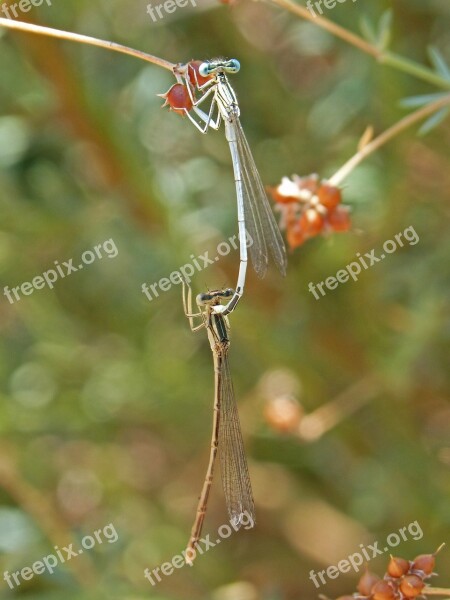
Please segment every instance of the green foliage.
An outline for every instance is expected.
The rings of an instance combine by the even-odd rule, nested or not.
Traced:
[[[209,452],[213,386],[210,351],[203,331],[193,335],[183,314],[179,285],[149,301],[141,291],[208,250],[237,232],[232,170],[223,131],[202,136],[185,119],[160,107],[162,94],[173,84],[171,73],[135,59],[87,46],[0,31],[0,289],[17,287],[72,257],[78,266],[82,253],[112,238],[119,255],[102,259],[12,304],[0,295],[0,573],[20,570],[68,543],[114,522],[120,538],[116,543],[99,545],[49,574],[33,578],[12,591],[0,575],[0,597],[40,600],[118,598],[124,600],[192,598],[288,600],[338,596],[355,588],[356,574],[343,575],[317,590],[309,579],[310,569],[319,571],[416,520],[425,532],[422,540],[402,542],[397,552],[407,557],[434,550],[450,533],[450,411],[448,403],[448,257],[449,123],[443,110],[428,121],[425,140],[408,130],[358,167],[346,182],[343,201],[352,206],[353,232],[314,240],[289,255],[288,277],[283,281],[273,271],[262,282],[249,270],[246,294],[232,318],[231,360],[256,499],[257,525],[253,531],[236,533],[190,566],[177,571],[154,588],[142,575],[185,549]],[[33,14],[41,24],[116,41],[175,62],[216,56],[239,57],[242,69],[232,80],[241,106],[241,118],[264,183],[272,186],[293,173],[330,176],[354,154],[367,124],[382,132],[404,116],[404,107],[421,107],[439,97],[434,86],[376,61],[328,33],[277,8],[258,2],[202,3],[152,22],[143,2],[66,0]],[[393,14],[379,1],[340,4],[324,16],[355,32],[362,19],[366,35],[381,49],[391,48],[426,66],[428,48],[434,75],[449,81],[450,17],[445,2],[398,1]],[[264,404],[284,393],[293,394],[308,414],[370,377],[372,398],[311,443],[275,432],[264,420]],[[309,282],[319,283],[412,225],[421,241],[400,248],[381,262],[317,301],[308,290]],[[235,283],[239,257],[234,250],[215,265],[193,275],[194,293]],[[213,535],[227,519],[218,471],[204,529]],[[439,584],[449,585],[450,555],[446,549],[438,557]],[[386,555],[370,565],[383,572]]]

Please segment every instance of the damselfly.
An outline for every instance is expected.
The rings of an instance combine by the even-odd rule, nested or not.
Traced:
[[[285,246],[270,206],[268,199],[239,119],[240,111],[235,93],[228,80],[227,74],[239,72],[240,64],[236,59],[226,60],[217,59],[201,63],[198,72],[203,81],[200,85],[196,72],[188,65],[178,65],[173,71],[181,83],[184,79],[191,101],[190,106],[202,123],[197,122],[186,107],[172,107],[185,112],[189,119],[203,134],[210,128],[218,130],[223,119],[226,138],[229,144],[232,159],[237,197],[238,219],[240,246],[240,265],[236,289],[226,305],[219,304],[213,305],[213,312],[227,315],[234,309],[243,293],[245,283],[247,263],[247,231],[251,259],[255,270],[261,278],[266,274],[270,254],[280,272],[285,276],[287,263]],[[212,99],[208,113],[198,108],[208,98]],[[195,98],[195,91],[204,92],[200,98]],[[192,73],[194,73],[195,86],[192,86]]]
[[[255,522],[254,503],[250,479],[231,376],[228,354],[230,344],[228,332],[229,324],[227,317],[214,311],[214,307],[222,306],[221,301],[234,297],[234,290],[226,289],[199,294],[196,299],[198,313],[192,313],[192,293],[190,285],[186,295],[186,284],[183,280],[183,301],[184,311],[189,320],[191,331],[206,329],[213,356],[215,385],[213,423],[210,457],[205,479],[199,500],[195,519],[188,545],[189,554],[195,554],[195,547],[200,537],[213,478],[214,467],[217,453],[220,457],[222,482],[230,521],[235,529],[239,529],[245,517],[246,524]],[[193,320],[200,317],[201,321],[197,326]]]

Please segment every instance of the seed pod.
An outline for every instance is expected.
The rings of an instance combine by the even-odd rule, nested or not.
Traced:
[[[281,433],[291,433],[298,429],[302,417],[303,411],[300,405],[294,398],[287,396],[281,396],[276,398],[272,398],[266,405],[264,409],[264,415],[267,423],[275,430]]]
[[[401,577],[406,574],[407,574],[410,568],[410,564],[408,560],[402,558],[396,557],[391,557],[388,567],[387,572],[391,577],[397,578]]]
[[[330,210],[327,216],[326,221],[327,225],[335,232],[344,232],[349,230],[351,226],[351,221],[349,209],[345,206],[339,205],[334,210]]]
[[[425,585],[421,578],[416,575],[406,575],[403,579],[400,585],[400,589],[403,594],[408,598],[414,598],[419,595],[420,595]]]
[[[287,227],[286,236],[290,249],[292,250],[303,244],[306,240],[305,235],[298,222]]]
[[[371,591],[373,600],[395,600],[396,596],[393,588],[388,582],[384,580],[379,580],[381,581],[376,582],[373,587]]]
[[[319,188],[317,194],[320,204],[321,204],[328,209],[334,209],[340,203],[342,198],[340,189],[336,187],[323,183]]]
[[[192,101],[189,94],[187,87],[183,84],[177,83],[172,86],[165,94],[160,94],[159,96],[165,98],[165,104],[162,106],[169,106],[171,110],[172,110],[178,114],[185,115],[185,109],[189,111],[192,109]]]
[[[358,583],[357,589],[360,595],[365,596],[370,596],[373,586],[380,580],[379,576],[369,571],[369,570],[366,566],[366,571],[361,577]]]
[[[268,187],[267,190],[270,194],[275,202],[281,204],[290,204],[299,202],[299,198],[298,196],[286,194],[285,188],[287,187],[282,184],[278,185],[280,186],[274,187]]]
[[[435,565],[435,556],[431,554],[424,554],[416,557],[413,562],[412,569],[418,571],[422,571],[426,575],[432,575]]]
[[[308,208],[302,215],[300,221],[300,226],[307,236],[314,236],[321,232],[324,224],[324,220],[322,216],[313,208]]]
[[[318,190],[319,184],[319,176],[316,174],[312,174],[304,177],[293,176],[300,190],[309,190],[312,194],[316,194]]]

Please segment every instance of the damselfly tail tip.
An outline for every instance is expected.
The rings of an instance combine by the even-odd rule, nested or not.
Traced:
[[[188,566],[193,566],[193,563],[196,557],[197,553],[194,546],[198,543],[198,540],[192,541],[192,538],[183,554],[185,558],[185,561]]]
[[[241,526],[241,514],[234,514],[231,518],[231,525],[232,525],[234,529],[239,529]]]
[[[231,518],[230,520],[231,524],[236,531],[242,527],[240,526],[245,526],[246,529],[254,527],[255,523],[255,519],[253,511],[251,513],[247,510],[242,510],[238,513],[231,514]]]

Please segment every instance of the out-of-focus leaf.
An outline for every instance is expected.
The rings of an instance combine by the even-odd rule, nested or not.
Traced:
[[[360,21],[360,29],[364,37],[370,42],[377,45],[377,34],[373,24],[371,22],[365,14]]]
[[[36,540],[38,536],[37,532],[33,525],[32,521],[20,510],[11,508],[2,508],[0,511],[0,551],[9,552],[15,552],[23,549]]]
[[[450,80],[450,68],[446,61],[438,49],[431,45],[428,49],[428,53],[431,61],[437,73],[447,80]]]
[[[399,103],[401,107],[406,108],[413,108],[427,105],[438,100],[447,96],[447,93],[434,93],[436,94],[419,95],[406,98],[402,99]]]
[[[378,28],[378,33],[376,43],[377,47],[381,50],[385,50],[389,46],[391,39],[393,13],[391,9],[387,9],[382,15],[379,21]]]
[[[15,164],[22,159],[23,156],[28,149],[30,142],[30,133],[29,128],[25,120],[19,117],[11,116],[5,116],[0,118],[0,167],[7,167]]]
[[[435,113],[430,117],[424,123],[419,130],[419,135],[425,135],[443,122],[450,112],[450,107],[445,107]]]

